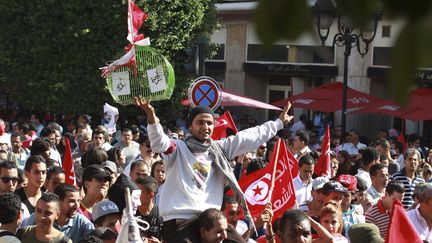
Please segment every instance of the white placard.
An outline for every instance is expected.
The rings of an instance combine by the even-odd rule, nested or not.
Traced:
[[[121,95],[129,95],[131,94],[130,87],[129,72],[127,71],[123,71],[125,72],[113,72],[112,75],[112,81],[113,91],[114,95],[118,96]]]
[[[157,66],[157,67],[153,69],[147,70],[147,74],[150,90],[153,93],[167,89],[167,85],[162,66]]]

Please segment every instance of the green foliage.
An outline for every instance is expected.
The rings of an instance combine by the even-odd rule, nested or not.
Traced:
[[[79,0],[71,1],[42,0],[30,1],[19,0],[15,1],[2,1],[0,9],[0,34],[0,83],[6,85],[10,90],[14,99],[18,101],[22,107],[39,111],[100,113],[104,102],[114,103],[107,90],[105,80],[100,77],[99,67],[105,66],[106,62],[115,59],[128,43],[126,39],[127,31],[126,19],[127,13],[127,1],[110,0],[104,1]],[[210,35],[217,23],[213,0],[195,1],[167,0],[140,0],[136,3],[147,12],[149,17],[140,32],[151,38],[152,46],[160,50],[172,63],[177,51],[191,45],[198,34]],[[155,104],[165,113],[173,109],[184,95],[191,78],[177,74],[177,85],[172,100]]]
[[[406,21],[404,29],[400,32],[395,45],[392,51],[392,72],[390,76],[394,94],[398,101],[404,101],[410,86],[414,85],[413,81],[416,68],[432,66],[432,1],[428,0],[423,0],[412,2],[401,0],[334,0],[337,4],[339,13],[346,15],[352,20],[355,26],[362,27],[366,26],[371,15],[381,9],[386,18],[402,18]],[[313,17],[305,7],[307,2],[314,3],[316,1],[304,0],[261,0],[256,13],[256,26],[258,34],[261,39],[266,45],[270,45],[279,40],[292,40],[298,37],[305,32],[316,29]]]

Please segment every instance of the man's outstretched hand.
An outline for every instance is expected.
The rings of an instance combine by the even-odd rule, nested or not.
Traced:
[[[147,115],[149,124],[154,124],[159,122],[159,120],[156,115],[154,107],[150,104],[150,99],[147,100],[140,96],[138,97],[134,97],[134,104],[138,107],[145,111],[145,112]]]
[[[286,124],[290,123],[290,121],[294,119],[294,116],[292,116],[288,115],[288,111],[289,111],[291,107],[291,103],[289,102],[288,102],[283,111],[280,113],[279,118],[283,123],[283,124],[287,125]]]

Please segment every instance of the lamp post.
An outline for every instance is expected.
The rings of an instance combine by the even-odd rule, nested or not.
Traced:
[[[366,26],[366,28],[355,28],[347,17],[338,12],[337,8],[333,2],[333,0],[317,0],[313,7],[313,11],[316,17],[316,27],[323,46],[329,35],[331,26],[332,26],[334,19],[337,19],[337,32],[333,38],[332,46],[345,47],[344,54],[343,84],[342,97],[341,131],[343,136],[346,131],[346,119],[347,99],[348,77],[348,63],[352,48],[356,47],[359,54],[363,57],[368,53],[370,44],[375,37],[379,20],[381,19],[381,14],[378,13],[371,17],[371,21]]]

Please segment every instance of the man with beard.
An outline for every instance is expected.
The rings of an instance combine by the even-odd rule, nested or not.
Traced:
[[[189,241],[194,242],[200,242],[199,230],[197,219],[199,214],[210,208],[220,208],[222,204],[224,187],[224,182],[228,182],[235,195],[236,200],[242,208],[246,218],[250,223],[250,227],[253,228],[253,220],[247,208],[245,198],[238,184],[229,162],[237,156],[256,149],[262,144],[272,138],[280,130],[294,118],[288,114],[290,104],[283,110],[276,121],[269,121],[261,125],[241,131],[234,136],[216,141],[211,139],[215,121],[215,114],[209,107],[199,106],[191,110],[187,119],[187,125],[190,131],[183,140],[171,139],[165,134],[153,107],[149,100],[145,100],[141,97],[135,97],[134,102],[138,107],[145,111],[148,118],[148,125],[147,129],[152,151],[160,153],[166,162],[167,174],[163,189],[161,193],[159,209],[164,221],[165,239],[168,243]]]
[[[57,219],[55,223],[62,232],[74,242],[78,242],[82,238],[84,238],[88,235],[94,230],[94,226],[86,217],[81,214],[77,212],[80,200],[79,192],[78,189],[73,186],[68,184],[62,183],[57,186],[54,191],[55,194],[58,195],[60,202],[60,212]],[[32,215],[27,222],[27,226],[36,224],[35,219],[35,214]]]

